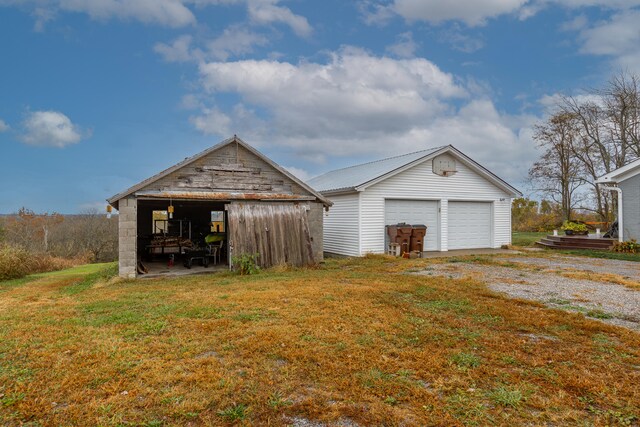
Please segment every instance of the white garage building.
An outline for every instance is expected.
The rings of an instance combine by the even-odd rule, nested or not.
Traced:
[[[498,248],[511,242],[511,199],[520,195],[519,191],[497,176],[450,145],[385,159],[329,172],[309,181],[309,185],[330,199],[335,204],[324,216],[324,252],[350,256],[361,256],[367,253],[384,253],[387,245],[385,225],[400,223],[425,224],[428,228],[424,247],[425,251],[445,251],[457,249]]]

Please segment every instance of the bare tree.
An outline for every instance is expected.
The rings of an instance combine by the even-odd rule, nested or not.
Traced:
[[[18,245],[32,252],[46,252],[49,250],[51,230],[56,227],[64,221],[64,217],[56,213],[51,213],[38,214],[24,207],[19,210],[17,214],[9,217],[5,221],[5,232],[7,241]]]
[[[560,111],[574,117],[580,137],[574,139],[572,145],[573,157],[578,161],[583,172],[583,178],[590,191],[591,206],[580,206],[581,209],[596,212],[604,221],[612,219],[615,201],[609,192],[604,191],[596,184],[597,178],[622,166],[640,156],[640,90],[638,77],[621,72],[610,80],[604,89],[590,91],[590,96],[586,100],[574,97],[564,97],[558,106]]]
[[[51,238],[51,251],[58,256],[71,257],[80,255],[89,257],[94,262],[117,260],[118,234],[118,226],[117,219],[109,219],[94,209],[85,211],[79,215],[67,216],[65,225],[56,229]]]
[[[48,253],[52,255],[66,258],[85,257],[95,262],[117,260],[118,236],[118,221],[114,218],[110,219],[94,210],[86,211],[79,215],[39,214],[23,207],[17,214],[8,216],[2,219],[2,226],[4,230],[4,240],[8,243],[19,246],[33,253]]]
[[[630,156],[637,159],[640,155],[640,79],[637,75],[621,72],[610,80],[605,88],[597,92],[603,99],[610,139],[617,148],[618,160],[618,167],[628,162]]]
[[[540,158],[529,170],[529,176],[537,190],[548,196],[554,201],[561,204],[563,219],[570,220],[574,209],[580,201],[580,189],[584,182],[582,176],[583,172],[578,161],[575,161],[572,148],[578,135],[575,116],[561,111],[548,118],[546,122],[535,127],[534,138],[543,152]]]

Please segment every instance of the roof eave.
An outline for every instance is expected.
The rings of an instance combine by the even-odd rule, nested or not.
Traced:
[[[334,189],[326,190],[322,190],[320,191],[323,195],[328,196],[330,196],[344,194],[357,193],[355,192],[359,191],[352,187],[344,187],[346,188]]]
[[[382,175],[374,179],[354,187],[355,191],[363,191],[367,188],[390,177],[430,159],[447,152],[453,152],[462,158],[476,170],[507,193],[513,197],[522,196],[521,192],[475,161],[451,145],[449,145],[429,153],[422,157],[393,170]]]

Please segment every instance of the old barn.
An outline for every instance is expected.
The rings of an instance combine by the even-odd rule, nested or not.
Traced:
[[[239,138],[234,136],[147,179],[108,199],[108,204],[119,211],[119,271],[121,277],[135,277],[141,274],[173,274],[181,271],[230,266],[234,257],[255,257],[255,262],[262,267],[284,264],[301,266],[320,262],[323,255],[323,210],[332,206],[330,201]]]

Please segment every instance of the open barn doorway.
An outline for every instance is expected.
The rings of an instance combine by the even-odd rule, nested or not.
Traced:
[[[164,200],[138,200],[137,219],[137,248],[138,258],[137,273],[142,276],[150,277],[159,276],[175,276],[189,274],[205,273],[229,269],[228,236],[228,217],[225,207],[227,203],[222,201]]]

